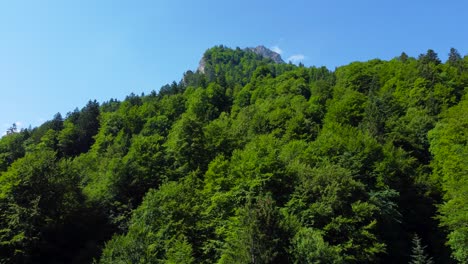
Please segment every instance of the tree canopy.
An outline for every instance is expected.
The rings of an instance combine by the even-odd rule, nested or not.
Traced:
[[[180,82],[174,82],[146,95],[131,94],[121,101],[113,99],[106,102],[89,101],[87,105],[63,116],[58,114],[38,127],[19,130],[13,125],[0,140],[0,263],[457,263],[466,263],[468,258],[468,59],[452,47],[447,62],[441,61],[433,49],[415,59],[404,53],[388,61],[376,59],[365,62],[354,62],[332,71],[324,67],[307,67],[275,62],[251,51],[217,46],[206,51],[203,57],[203,70],[187,71]]]

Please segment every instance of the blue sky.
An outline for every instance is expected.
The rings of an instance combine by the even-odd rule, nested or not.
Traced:
[[[16,121],[20,127],[36,126],[52,118],[55,113],[61,112],[63,116],[77,107],[82,108],[90,98],[102,102],[113,98],[122,99],[132,92],[138,94],[158,89],[164,84],[179,80],[185,70],[196,69],[199,60],[205,50],[212,46],[221,44],[231,47],[250,47],[262,44],[280,52],[284,60],[302,61],[306,66],[326,66],[331,69],[355,61],[364,61],[375,58],[390,59],[404,51],[411,56],[417,56],[429,49],[434,49],[442,60],[446,59],[449,49],[455,46],[463,56],[468,53],[467,17],[468,2],[460,0],[372,1],[357,0],[305,1],[292,0],[286,1],[224,1],[134,0],[130,1],[110,0],[30,0],[0,1],[0,130],[4,131]]]

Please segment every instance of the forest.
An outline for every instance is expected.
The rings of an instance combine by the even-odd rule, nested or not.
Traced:
[[[90,101],[83,107],[62,115],[58,113],[38,127],[19,129],[13,125],[0,140],[0,263],[333,263],[468,263],[468,59],[452,47],[445,62],[431,49],[415,58],[404,53],[390,60],[375,59],[364,62],[353,62],[335,69],[280,63],[249,50],[221,46],[208,49],[203,56],[203,70],[185,72],[180,80],[140,95],[130,94],[124,100]]]

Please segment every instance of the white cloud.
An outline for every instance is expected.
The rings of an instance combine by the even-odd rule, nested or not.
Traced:
[[[283,51],[278,47],[280,46],[276,46],[276,45],[272,47],[271,46],[271,50],[274,52],[279,53],[277,54],[282,54]]]
[[[293,63],[298,63],[304,60],[305,58],[305,56],[301,54],[295,54],[297,55],[293,55],[288,58],[287,61],[291,61]]]

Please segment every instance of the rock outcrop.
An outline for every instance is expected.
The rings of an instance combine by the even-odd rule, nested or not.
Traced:
[[[262,45],[260,45],[254,48],[245,48],[244,51],[251,52],[253,52],[265,58],[270,58],[273,62],[278,63],[285,63],[279,54],[269,49]],[[201,73],[205,73],[206,60],[204,55],[200,61],[198,66],[197,71]]]
[[[269,49],[262,45],[261,45],[254,48],[246,48],[245,50],[254,52],[255,53],[262,56],[263,57],[272,59],[275,63],[284,63],[284,62],[279,54]]]

